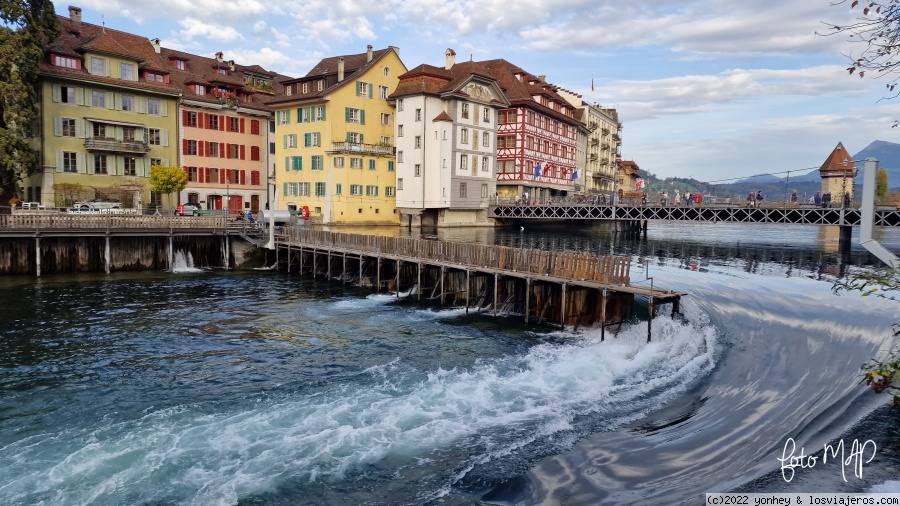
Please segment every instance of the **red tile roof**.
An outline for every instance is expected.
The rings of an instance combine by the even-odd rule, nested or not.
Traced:
[[[633,175],[638,174],[639,166],[633,161],[619,161],[618,164],[623,170],[627,175]]]
[[[848,151],[844,147],[840,141],[819,169],[820,173],[835,175],[833,174],[842,175],[846,173],[855,175],[857,171],[857,167]],[[846,167],[844,164],[845,160],[847,163]]]
[[[552,102],[562,104],[569,108],[575,110],[562,96],[557,93],[557,87],[546,82],[503,59],[476,62],[481,66],[491,72],[503,89],[511,106],[521,105],[532,108],[542,113],[569,124],[576,126],[582,124],[579,120],[543,105],[534,99],[534,96],[543,96]]]
[[[400,76],[398,86],[388,98],[397,98],[405,96],[423,94],[436,96],[455,92],[464,96],[466,94],[458,89],[463,84],[468,81],[474,76],[480,76],[489,80],[495,81],[492,73],[478,63],[472,62],[465,62],[454,65],[449,69],[424,64],[420,65]]]

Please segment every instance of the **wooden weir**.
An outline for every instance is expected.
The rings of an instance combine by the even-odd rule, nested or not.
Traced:
[[[625,256],[602,256],[570,251],[549,251],[477,244],[339,233],[291,227],[276,238],[276,260],[279,269],[349,282],[397,293],[405,290],[419,299],[465,306],[466,310],[523,315],[526,322],[544,322],[575,326],[601,323],[603,337],[607,325],[621,323],[630,317],[636,296],[648,299],[651,314],[660,304],[671,303],[673,315],[677,310],[682,293],[630,284],[631,257]]]

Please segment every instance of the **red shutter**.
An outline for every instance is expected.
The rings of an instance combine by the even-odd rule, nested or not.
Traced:
[[[219,117],[219,129],[220,131],[224,131],[225,129],[225,117],[221,115]]]
[[[245,160],[246,158],[246,149],[245,151],[246,146],[244,145],[240,145],[239,152],[240,150],[240,158],[241,160]]]
[[[260,147],[258,146],[251,146],[251,153],[250,157],[251,161],[259,161],[260,159]]]
[[[251,134],[254,135],[259,135],[260,131],[259,127],[260,125],[258,120],[251,120]]]
[[[205,168],[206,176],[206,181],[207,183],[211,183],[214,181],[211,181],[211,169],[208,167]]]
[[[245,170],[241,170],[240,173],[240,183],[241,185],[245,185],[246,183]]]
[[[203,167],[199,167],[197,171],[198,173],[198,183],[204,183],[205,179],[205,170]]]
[[[221,169],[220,169],[219,173],[220,179],[219,183],[222,184],[226,184],[228,179],[227,174],[227,170]]]
[[[205,141],[198,141],[198,150],[197,155],[200,156],[205,156],[204,149],[205,145]]]
[[[227,155],[226,150],[227,145],[224,143],[219,143],[219,157],[224,159]]]
[[[182,120],[183,127],[188,125],[188,111],[183,111]]]
[[[188,153],[188,141],[187,139],[183,139],[183,154],[187,155]]]
[[[244,118],[240,118],[240,133],[245,133],[245,120]]]

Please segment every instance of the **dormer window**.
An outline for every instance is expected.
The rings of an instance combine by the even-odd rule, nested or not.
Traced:
[[[194,91],[196,95],[205,95],[206,91],[205,86],[201,84],[196,84],[192,87],[194,87]]]
[[[302,93],[304,94],[308,93],[308,83],[302,83]]]
[[[79,69],[81,61],[78,59],[60,56],[58,55],[53,55],[52,59],[53,65],[61,67],[69,68],[74,69]]]
[[[286,96],[290,96],[293,95],[293,85],[289,85],[284,88],[284,91]]]
[[[166,82],[166,77],[162,74],[153,72],[145,71],[145,80],[149,82],[153,82],[164,83]]]
[[[218,73],[223,75],[227,75],[227,70],[223,68],[219,68],[218,71]]]
[[[174,66],[178,69],[181,70],[185,70],[186,66],[186,64],[185,60],[177,59],[173,59],[172,61]]]
[[[322,91],[324,88],[324,80],[319,80],[317,83],[317,89],[318,91]]]
[[[120,63],[120,78],[124,80],[128,80],[132,81],[136,80],[135,77],[135,66],[132,64],[124,63]]]

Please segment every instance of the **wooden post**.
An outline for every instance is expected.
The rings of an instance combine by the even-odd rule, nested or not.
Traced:
[[[445,266],[441,266],[440,279],[440,292],[441,290],[440,298],[440,302],[443,306],[445,297],[444,294],[445,280],[446,268]]]
[[[649,305],[648,331],[647,338],[647,342],[650,343],[651,341],[652,320],[653,318],[654,310],[653,298],[651,294]]]
[[[41,276],[41,256],[40,237],[35,237],[36,259],[36,276],[39,277]]]
[[[331,250],[328,250],[327,255],[327,262],[326,279],[329,280],[331,279]]]
[[[465,314],[468,314],[469,305],[470,301],[470,271],[468,268],[466,271],[466,299]]]
[[[379,255],[377,258],[377,263],[376,286],[376,292],[380,294],[381,282],[381,265],[382,259]]]
[[[396,261],[396,283],[397,297],[399,300],[400,296],[400,279],[401,261],[398,256],[398,258]]]
[[[604,341],[605,337],[606,317],[607,295],[607,289],[603,287],[601,298],[601,341]]]
[[[421,300],[422,288],[422,263],[419,261],[417,269],[417,300]]]
[[[564,281],[561,286],[561,323],[564,327],[566,324],[566,315],[567,317],[566,308],[566,292],[567,286]]]
[[[363,277],[363,256],[364,255],[360,254],[359,261],[359,286],[362,287]]]
[[[174,270],[174,257],[173,238],[170,232],[168,238],[167,253],[168,258],[167,258],[169,270],[170,272]],[[107,238],[107,248],[108,246],[108,236]]]
[[[342,282],[346,283],[346,251],[344,251],[342,257],[342,269],[341,278]]]
[[[496,316],[498,312],[498,279],[499,273],[495,272],[494,277],[494,316]]]
[[[225,270],[230,270],[230,246],[229,235],[224,235],[223,238],[225,248],[225,252],[224,265]]]
[[[317,272],[317,257],[318,257],[316,249],[314,248],[312,252],[313,256],[313,266],[312,275],[314,279],[315,279]]]
[[[303,272],[304,262],[303,250],[303,246],[301,245],[299,249],[299,265],[300,263],[299,273],[302,277]]]
[[[110,239],[109,235],[105,235],[105,247],[104,251],[105,269],[105,273],[108,274],[110,273],[110,261],[111,263],[110,254]]]
[[[526,280],[526,287],[525,310],[525,320],[526,326],[529,322],[530,301],[531,283],[531,279],[529,276]]]

